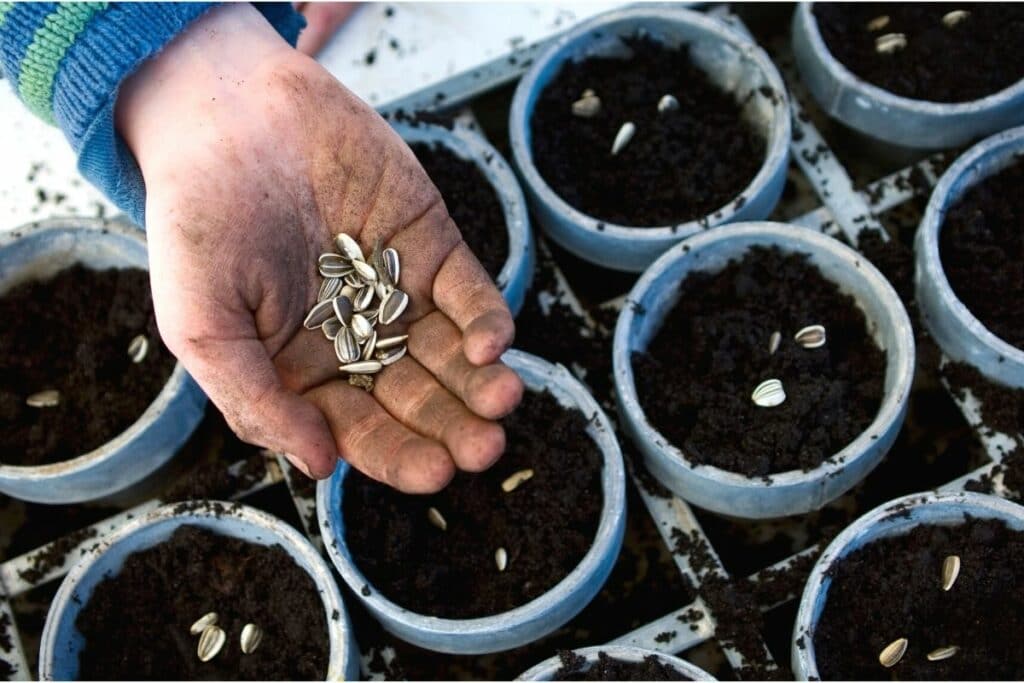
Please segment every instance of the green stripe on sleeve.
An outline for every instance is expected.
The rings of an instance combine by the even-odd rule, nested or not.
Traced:
[[[4,25],[4,21],[9,10],[13,9],[14,3],[12,2],[0,2],[0,26]]]

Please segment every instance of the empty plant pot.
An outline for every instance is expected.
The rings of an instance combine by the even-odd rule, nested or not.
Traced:
[[[557,243],[585,260],[608,268],[639,273],[668,247],[706,228],[738,221],[764,219],[778,202],[785,180],[791,131],[788,98],[783,81],[765,52],[718,20],[690,10],[661,5],[611,11],[583,23],[556,39],[518,84],[511,108],[509,127],[513,157],[531,205],[544,229]],[[668,48],[687,45],[690,60],[717,88],[731,95],[740,105],[740,118],[764,141],[764,157],[758,169],[743,190],[716,209],[685,222],[655,226],[622,225],[592,216],[566,202],[541,174],[535,162],[533,119],[540,97],[566,64],[594,57],[629,57],[630,52],[620,40],[642,34]],[[621,68],[629,69],[628,60]]]
[[[672,667],[692,681],[713,681],[717,679],[698,667],[680,658],[660,652],[627,646],[606,646],[590,647],[573,650],[573,653],[584,658],[588,668],[597,662],[599,653],[603,653],[616,660],[633,663],[641,663],[648,657],[655,657],[660,663]],[[529,681],[551,681],[563,665],[559,656],[555,656],[537,665],[520,675],[516,680]]]

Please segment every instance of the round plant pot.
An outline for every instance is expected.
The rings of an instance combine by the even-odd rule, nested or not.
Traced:
[[[680,658],[656,651],[627,646],[599,646],[573,650],[574,653],[585,658],[589,664],[597,663],[599,653],[603,652],[614,659],[630,662],[642,662],[647,656],[654,656],[662,663],[673,667],[693,681],[713,681],[717,680],[702,669]],[[562,666],[560,658],[556,656],[542,662],[520,675],[516,680],[527,681],[550,681],[554,679],[554,675]]]
[[[554,241],[585,260],[611,269],[640,272],[672,245],[708,227],[744,220],[765,219],[780,198],[785,181],[791,132],[788,96],[780,75],[764,51],[716,19],[694,11],[667,6],[647,6],[609,12],[582,23],[556,40],[519,82],[511,107],[509,129],[514,161],[523,180],[525,192],[541,224]],[[689,44],[690,58],[716,84],[742,101],[742,115],[766,141],[766,157],[759,171],[738,197],[711,214],[682,224],[644,227],[616,225],[585,214],[559,197],[540,174],[533,161],[531,119],[540,94],[555,77],[564,63],[594,56],[628,55],[618,38],[632,35],[641,30],[669,47]]]
[[[525,200],[517,179],[508,163],[493,146],[477,133],[466,129],[450,130],[438,125],[391,122],[392,126],[408,144],[423,143],[434,145],[442,145],[458,157],[473,162],[490,182],[500,201],[505,217],[505,225],[508,235],[509,254],[495,281],[506,300],[513,315],[517,315],[525,300],[526,293],[532,281],[536,260],[535,247]]]
[[[389,632],[413,644],[431,650],[455,654],[480,654],[506,650],[532,642],[554,631],[581,611],[600,590],[615,563],[623,539],[625,519],[625,483],[622,456],[610,421],[584,386],[563,367],[522,352],[508,350],[502,360],[520,375],[529,391],[547,390],[563,405],[578,408],[585,416],[593,415],[586,430],[604,455],[601,476],[603,503],[599,525],[592,545],[578,565],[553,588],[530,602],[500,614],[474,619],[449,619],[414,613],[392,602],[366,578],[354,561],[347,545],[342,510],[343,482],[350,467],[342,461],[331,478],[318,482],[317,509],[320,527],[331,560],[353,592]]]
[[[265,546],[280,545],[313,580],[322,599],[329,631],[329,659],[326,680],[355,680],[359,673],[359,658],[340,593],[327,564],[307,540],[286,523],[260,510],[236,504],[203,501],[195,504],[177,504],[164,506],[128,523],[111,535],[100,540],[97,547],[86,554],[74,565],[61,585],[51,605],[43,631],[40,648],[39,673],[43,680],[75,680],[78,673],[78,654],[86,642],[74,623],[98,583],[118,573],[129,555],[165,542],[179,527],[193,524],[218,534]]]
[[[667,252],[642,275],[631,292],[616,325],[613,350],[614,375],[618,405],[624,428],[642,453],[649,469],[660,481],[683,499],[715,512],[743,518],[770,518],[804,513],[821,507],[855,485],[877,465],[895,440],[904,419],[913,378],[915,350],[911,325],[906,311],[890,284],[863,256],[830,237],[805,229],[776,222],[741,223],[724,230],[699,234]],[[809,261],[863,309],[870,333],[886,355],[884,394],[876,418],[858,437],[811,471],[794,470],[770,475],[770,483],[708,465],[695,465],[650,424],[636,394],[631,353],[645,350],[678,300],[680,283],[692,272],[717,272],[731,260],[740,258],[752,246],[776,246],[786,252],[809,253]]]
[[[913,148],[932,149],[956,147],[975,139],[1024,122],[1024,79],[982,99],[957,103],[946,103],[912,99],[891,93],[856,76],[829,52],[820,33],[811,3],[801,3],[794,13],[792,25],[792,49],[803,81],[818,103],[828,114],[859,132],[894,145]]]
[[[175,366],[167,383],[149,406],[130,427],[100,447],[83,454],[67,453],[68,460],[41,466],[0,465],[0,491],[13,497],[38,503],[67,504],[99,499],[123,490],[140,481],[166,463],[189,437],[204,415],[206,396],[180,363]],[[46,220],[0,234],[0,295],[23,282],[48,279],[77,262],[94,269],[129,268],[148,269],[145,234],[130,224],[74,217]]]
[[[1024,126],[993,135],[970,148],[943,174],[933,192],[915,238],[915,279],[916,295],[925,325],[944,353],[953,360],[966,362],[994,381],[1011,387],[1024,388],[1024,350],[1014,347],[988,330],[956,296],[944,272],[939,251],[939,236],[947,212],[971,187],[1014,163],[1020,163],[1024,148]]]
[[[963,523],[966,515],[977,518],[1004,520],[1011,529],[1024,530],[1024,508],[997,497],[967,492],[941,493],[929,493],[909,495],[889,502],[860,517],[835,538],[822,554],[810,574],[801,599],[794,629],[792,645],[792,666],[797,680],[820,680],[814,645],[815,629],[824,610],[832,580],[831,575],[834,566],[852,552],[876,540],[905,534],[918,526],[931,525],[955,526]]]

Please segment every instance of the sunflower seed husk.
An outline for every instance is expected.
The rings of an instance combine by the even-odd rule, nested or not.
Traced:
[[[332,299],[339,295],[343,289],[343,279],[339,277],[331,277],[323,279],[318,295],[318,301],[322,301]]]
[[[362,314],[356,313],[351,318],[350,326],[354,334],[356,339],[360,342],[364,341],[369,338],[373,331],[373,326]]]
[[[781,341],[781,331],[776,331],[771,334],[769,342],[769,354],[772,355],[777,351],[780,345]]]
[[[353,267],[347,264],[342,265],[331,263],[325,263],[319,265],[318,269],[321,276],[326,277],[345,277],[353,272]]]
[[[869,32],[873,32],[881,30],[888,26],[890,22],[890,18],[889,15],[881,15],[874,18],[867,23],[866,27]]]
[[[611,150],[611,155],[617,155],[630,142],[636,131],[636,127],[634,123],[630,122],[625,122],[620,128],[615,137]]]
[[[385,367],[395,363],[407,354],[407,347],[403,345],[399,347],[381,351],[380,348],[380,342],[378,341],[377,346],[378,350],[376,356],[380,363]]]
[[[362,314],[367,320],[371,325],[375,325],[378,317],[379,312],[377,308],[369,311],[363,311]]]
[[[364,283],[371,284],[375,283],[377,280],[377,272],[372,266],[362,261],[352,261],[355,272],[361,279]]]
[[[356,296],[360,290],[360,287],[347,284],[343,284],[343,285],[337,295],[343,296],[347,298],[351,301],[355,299]]]
[[[339,252],[352,261],[365,261],[362,249],[356,241],[348,235],[344,233],[339,233],[335,238],[335,244]]]
[[[148,338],[144,335],[140,334],[132,339],[128,347],[128,355],[133,363],[138,364],[144,360],[149,350],[149,343]]]
[[[337,358],[343,364],[357,362],[361,357],[361,353],[359,345],[353,330],[350,328],[346,328],[337,335],[334,341],[334,347]]]
[[[447,523],[445,519],[438,509],[434,507],[430,507],[427,512],[427,516],[430,523],[442,531],[446,531],[447,527]]]
[[[357,361],[357,362],[341,365],[339,371],[355,375],[362,374],[374,374],[380,371],[383,366],[381,362],[377,361]]]
[[[408,340],[409,336],[407,333],[403,335],[400,335],[382,338],[377,340],[377,350],[380,351],[391,349],[403,344]]]
[[[942,587],[943,591],[949,591],[953,586],[957,579],[960,572],[961,562],[959,555],[949,555],[944,559],[942,567]]]
[[[883,54],[891,54],[906,47],[907,43],[905,34],[901,33],[889,33],[876,38],[875,43],[876,52]]]
[[[349,263],[349,259],[339,254],[329,252],[321,254],[318,258],[318,266],[328,265],[333,266],[350,267]]]
[[[197,655],[202,662],[207,662],[214,658],[220,651],[223,647],[226,641],[226,634],[224,630],[215,625],[209,625],[203,631],[198,644],[197,651]]]
[[[775,379],[769,379],[759,384],[752,393],[751,398],[755,404],[761,407],[775,407],[783,403],[787,399],[784,390],[781,380]]]
[[[325,300],[317,303],[309,312],[303,323],[306,328],[312,330],[318,328],[327,320],[336,315],[333,306],[333,302],[329,300]]]
[[[357,290],[361,288],[365,284],[360,276],[354,271],[345,276],[344,279],[345,284]]]
[[[334,316],[323,323],[321,329],[325,336],[329,340],[334,341],[343,327],[342,323]]]
[[[243,654],[251,654],[258,647],[262,640],[263,636],[263,630],[255,624],[251,623],[247,623],[242,630],[240,638],[240,647]]]
[[[190,627],[190,634],[194,636],[199,635],[209,626],[216,624],[219,618],[218,612],[208,612],[193,623]]]
[[[375,294],[375,290],[373,286],[367,285],[360,290],[353,301],[354,310],[358,312],[365,310],[371,305]]]
[[[378,282],[374,284],[374,289],[379,299],[382,301],[388,296],[393,289],[393,286],[389,285],[381,280],[378,280]]]
[[[507,493],[513,492],[515,490],[522,484],[530,479],[534,476],[534,470],[529,468],[515,472],[504,480],[501,485],[502,490]]]
[[[389,295],[380,305],[378,319],[381,324],[385,325],[389,325],[400,317],[405,310],[409,301],[409,296],[400,290],[394,289]]]
[[[657,105],[657,109],[659,113],[664,113],[670,111],[677,110],[680,105],[676,97],[670,94],[666,94],[661,97]]]
[[[883,667],[890,668],[896,665],[901,659],[905,653],[908,645],[908,640],[905,638],[900,638],[887,645],[880,653],[878,658],[880,663]]]
[[[940,661],[951,658],[957,654],[960,648],[957,646],[947,646],[938,648],[928,653],[926,656],[929,661]]]
[[[799,330],[794,336],[794,340],[801,346],[806,349],[814,349],[826,345],[826,330],[824,326],[820,325],[810,325]]]
[[[952,28],[970,17],[970,11],[959,9],[958,10],[954,10],[947,13],[942,17],[942,23],[948,28]]]
[[[401,270],[400,261],[398,253],[394,248],[386,248],[382,254],[382,258],[384,267],[383,272],[386,276],[387,284],[395,287],[399,282]]]
[[[600,113],[602,106],[601,100],[591,90],[588,95],[586,92],[581,98],[572,103],[571,110],[573,115],[582,118],[591,118],[596,116]]]
[[[333,298],[332,305],[332,313],[340,322],[344,326],[350,325],[352,320],[354,307],[351,300],[347,297],[343,295]]]
[[[368,340],[364,343],[361,357],[364,360],[372,360],[376,347],[378,334],[374,330]]]
[[[494,556],[496,565],[499,572],[505,571],[508,563],[507,551],[503,547],[499,547],[496,551]]]
[[[382,277],[384,267],[382,258],[383,246],[383,240],[379,237],[374,241],[374,245],[369,262],[378,273],[378,277]]]

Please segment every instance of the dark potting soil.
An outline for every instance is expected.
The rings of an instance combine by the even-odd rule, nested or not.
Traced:
[[[923,526],[901,536],[875,541],[853,552],[834,567],[826,602],[814,638],[818,666],[823,679],[979,680],[1016,680],[1024,676],[1024,652],[1018,643],[1024,630],[1024,596],[1019,589],[1024,563],[1024,534],[1008,529],[1002,521],[966,518],[962,526]],[[892,669],[883,668],[877,659],[881,650],[901,636],[909,641],[905,655]],[[949,592],[941,589],[941,569],[945,556],[958,555],[962,561],[959,575]],[[926,654],[945,646],[959,646],[956,656],[937,662],[928,661]]]
[[[518,410],[503,421],[507,437],[507,450],[497,464],[483,474],[458,474],[445,490],[432,496],[406,496],[353,471],[346,477],[343,501],[347,543],[355,561],[371,583],[392,601],[414,612],[448,618],[470,618],[491,615],[517,607],[545,593],[576,567],[593,542],[603,503],[601,484],[602,455],[585,430],[588,418],[578,410],[565,409],[551,395],[528,392]],[[532,468],[535,475],[510,493],[504,493],[500,484],[515,471]],[[431,506],[439,510],[448,524],[445,532],[429,523],[427,511]],[[507,569],[499,573],[494,562],[497,548],[507,549]]]
[[[147,272],[137,269],[94,271],[77,264],[61,272],[49,281],[24,283],[0,297],[0,318],[6,322],[0,330],[0,463],[33,467],[73,458],[97,448],[125,430],[140,417],[164,387],[176,361],[161,343],[153,311]],[[32,408],[25,404],[27,396],[50,388],[60,391],[60,405],[49,408]],[[149,350],[142,363],[133,363],[126,352],[131,341],[139,333],[149,338]]]
[[[681,297],[646,352],[633,354],[634,377],[640,402],[652,425],[681,450],[692,463],[712,465],[749,476],[762,476],[795,469],[812,469],[841,449],[868,427],[877,413],[883,394],[885,356],[868,334],[864,313],[808,260],[806,254],[784,253],[776,248],[755,247],[717,273],[697,272],[680,284]],[[751,399],[753,389],[768,378],[781,379],[787,399],[773,408],[758,407]],[[792,338],[799,329],[816,323],[826,327],[827,343],[816,349],[804,349]],[[768,353],[772,332],[781,331],[781,342],[775,354]]]
[[[642,662],[631,662],[613,658],[604,652],[598,652],[598,661],[589,667],[585,658],[571,651],[559,651],[559,657],[563,665],[554,674],[552,680],[561,681],[687,681],[692,679],[674,667],[663,662],[654,656],[646,656]]]
[[[1019,49],[1019,37],[1024,30],[1024,7],[1011,3],[819,3],[813,8],[824,42],[834,57],[859,77],[892,93],[915,99],[939,102],[961,102],[979,99],[995,93],[1024,78],[1024,56]],[[890,33],[903,33],[907,42],[906,47],[888,54],[876,51],[876,38]],[[950,28],[941,19],[947,13],[958,8],[970,12],[969,18]],[[873,31],[868,29],[868,23],[880,16],[889,16],[888,25]]]
[[[1019,161],[999,173],[984,180],[971,188],[947,213],[939,235],[942,266],[955,294],[990,331],[1011,345],[1024,350],[1024,234],[1020,227],[1024,217],[1024,199],[1020,192],[1024,179],[1024,161]]]
[[[504,211],[496,191],[484,174],[473,161],[462,159],[443,146],[417,143],[411,146],[419,161],[441,193],[450,215],[460,229],[464,239],[492,278],[497,278],[509,255],[509,243]]]
[[[196,526],[183,526],[164,542],[128,557],[119,573],[99,584],[75,621],[87,642],[79,656],[81,678],[107,680],[153,679],[160,680],[323,680],[326,675],[329,650],[327,617],[314,582],[280,546],[264,547],[214,533]],[[190,624],[211,610],[219,613],[218,625],[227,632],[224,648],[210,662],[202,663],[196,655],[198,636],[189,635]],[[243,655],[238,644],[242,627],[251,621],[263,629],[263,641],[253,653]]]
[[[533,159],[542,177],[565,202],[596,219],[629,226],[665,226],[702,218],[735,200],[756,175],[765,158],[765,141],[741,119],[741,110],[732,95],[719,89],[690,60],[687,47],[667,48],[649,38],[623,39],[632,52],[630,59],[599,57],[566,63],[539,96],[531,121]],[[601,113],[591,118],[575,117],[570,107],[589,88],[601,99]],[[637,126],[634,137],[618,155],[611,155],[612,144],[621,126],[629,120]],[[672,112],[658,113],[657,104],[666,93],[675,96],[681,106]]]

